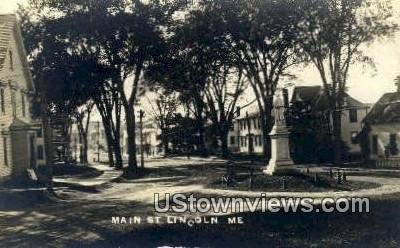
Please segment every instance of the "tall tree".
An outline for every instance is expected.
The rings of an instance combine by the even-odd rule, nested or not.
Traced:
[[[162,28],[165,23],[170,17],[170,11],[163,11],[169,9],[158,1],[149,1],[146,3],[139,1],[133,1],[127,7],[129,11],[120,15],[121,20],[118,29],[122,39],[122,44],[117,55],[119,55],[123,63],[121,70],[122,79],[118,81],[117,86],[126,117],[126,124],[128,140],[128,169],[126,172],[129,174],[136,173],[137,169],[136,148],[135,142],[136,138],[135,130],[136,126],[135,119],[135,108],[140,90],[141,85],[146,84],[143,79],[143,75],[147,68],[157,57],[161,56],[165,48]]]
[[[329,102],[330,113],[332,120],[335,161],[338,165],[342,158],[341,121],[345,95],[350,68],[355,62],[368,63],[374,62],[364,53],[362,46],[371,42],[377,39],[391,34],[397,26],[390,20],[392,15],[390,1],[350,0],[313,0],[311,1],[297,1],[297,12],[305,20],[298,24],[301,47],[317,69],[321,77],[322,83]]]
[[[210,77],[206,88],[207,110],[208,115],[216,128],[218,138],[220,142],[221,151],[223,157],[227,158],[229,153],[228,146],[228,134],[233,124],[233,120],[236,114],[236,107],[239,96],[243,93],[247,85],[242,75],[242,70],[234,71],[226,65],[218,72]]]
[[[188,4],[184,18],[176,20],[171,30],[171,36],[168,40],[169,48],[169,56],[158,64],[149,71],[148,76],[151,80],[155,81],[163,86],[166,90],[179,92],[179,100],[184,104],[194,117],[196,121],[195,125],[198,135],[197,149],[202,156],[207,155],[205,143],[205,124],[207,119],[206,112],[207,112],[206,95],[207,82],[218,59],[222,60],[223,56],[229,56],[229,54],[222,54],[225,47],[221,49],[222,42],[217,42],[217,39],[222,39],[223,27],[219,28],[217,24],[210,21],[211,15],[205,13],[201,8]],[[213,24],[213,29],[211,30],[209,24]]]
[[[289,76],[288,69],[292,66],[301,62],[302,58],[298,53],[296,25],[300,20],[294,13],[291,3],[293,1],[253,0],[248,1],[242,0],[228,1],[222,0],[216,2],[216,8],[220,8],[220,13],[225,16],[228,24],[228,30],[233,41],[237,56],[242,59],[242,65],[244,69],[244,73],[250,84],[257,99],[258,106],[261,114],[261,125],[263,132],[263,148],[265,156],[269,158],[269,146],[270,142],[269,137],[269,133],[272,127],[273,123],[271,116],[273,97],[277,87],[282,78]]]
[[[21,21],[24,40],[31,66],[34,82],[36,87],[38,104],[39,108],[37,114],[42,119],[44,132],[46,161],[51,175],[53,161],[55,149],[52,144],[53,137],[52,122],[56,119],[62,119],[64,133],[68,133],[68,127],[71,116],[77,107],[85,103],[90,98],[86,91],[76,85],[76,78],[81,76],[74,72],[76,64],[71,64],[70,61],[81,61],[70,52],[68,41],[63,39],[57,39],[60,24],[59,20],[46,17],[46,13],[33,1],[30,5],[20,8],[19,13]],[[51,177],[48,184],[51,189]]]

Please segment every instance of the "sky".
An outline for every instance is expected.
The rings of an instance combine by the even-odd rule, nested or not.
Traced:
[[[364,67],[360,65],[353,65],[349,74],[348,86],[349,94],[355,98],[365,103],[375,103],[384,93],[394,91],[396,88],[394,84],[394,78],[398,75],[400,75],[400,31],[398,31],[390,38],[376,41],[372,44],[363,48],[366,55],[372,57],[376,66],[375,70],[369,67]],[[305,68],[298,68],[292,72],[298,77],[295,81],[295,85],[321,85],[321,80],[317,70],[312,65]],[[0,13],[11,13],[15,11],[18,3],[24,3],[28,0],[0,0]],[[400,24],[400,0],[392,0],[395,13],[396,21]]]

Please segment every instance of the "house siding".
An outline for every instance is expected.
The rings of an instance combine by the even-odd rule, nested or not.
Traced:
[[[386,147],[388,147],[390,143],[390,134],[396,135],[397,148],[400,149],[400,123],[388,123],[386,124],[376,124],[370,126],[370,131],[368,135],[369,142],[370,146],[370,159],[375,160],[386,157],[393,158],[400,158],[400,152],[396,154],[385,153]],[[377,153],[375,154],[372,147],[374,135],[377,137]]]
[[[29,73],[26,67],[25,55],[20,35],[17,21],[14,18],[14,26],[10,33],[8,45],[8,50],[3,65],[0,69],[0,87],[3,91],[3,98],[4,102],[0,106],[0,159],[0,177],[3,178],[12,175],[18,175],[25,171],[30,166],[30,143],[28,139],[30,135],[36,136],[36,133],[30,125],[34,123],[30,112],[31,108],[30,104],[33,87]],[[11,127],[15,120],[29,125],[20,130]],[[7,153],[8,165],[5,164],[4,157],[4,150],[3,138],[7,138]],[[43,160],[40,162],[36,160],[36,164],[46,164]],[[36,154],[36,139],[33,148]],[[4,105],[4,111],[1,109]]]
[[[342,112],[341,125],[342,129],[341,130],[341,134],[343,142],[345,142],[346,146],[349,148],[348,152],[353,153],[361,153],[361,147],[359,143],[360,142],[353,143],[352,140],[352,134],[353,132],[359,134],[362,129],[363,129],[363,125],[362,120],[364,119],[368,112],[369,108],[365,107],[366,108],[355,108],[357,111],[357,121],[355,122],[351,122],[350,119],[350,111],[351,110],[347,109]]]

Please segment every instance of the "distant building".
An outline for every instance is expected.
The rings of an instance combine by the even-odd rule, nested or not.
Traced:
[[[261,120],[259,112],[253,112],[247,113],[241,113],[233,123],[228,135],[228,146],[231,152],[247,153],[249,152],[257,154],[262,154],[263,150],[263,142],[262,135]],[[247,109],[243,109],[241,112],[245,111]],[[254,107],[252,109],[254,110],[255,105],[251,105]]]
[[[91,121],[88,128],[87,132],[88,146],[88,162],[98,161],[100,157],[100,161],[108,161],[108,146],[106,134],[103,125],[101,121]],[[79,142],[76,147],[78,154],[76,155],[79,159],[80,150],[82,149],[82,144]],[[79,135],[75,134],[78,136],[74,139],[80,141]]]
[[[295,87],[287,91],[287,99],[284,100],[288,106],[288,110],[286,115],[291,134],[290,135],[291,151],[293,158],[296,162],[316,162],[322,151],[318,151],[318,146],[324,149],[329,148],[325,153],[333,154],[327,143],[326,137],[331,137],[332,121],[329,112],[327,97],[324,92],[323,87],[319,86],[302,86],[300,87]],[[263,140],[260,113],[259,114],[257,104],[253,104],[241,110],[241,114],[235,120],[229,133],[228,141],[228,145],[231,152],[247,153],[250,151],[256,154],[261,154],[263,151]],[[360,102],[346,94],[345,101],[342,111],[342,139],[346,148],[346,153],[352,155],[361,156],[361,149],[357,137],[363,127],[362,120],[367,114],[369,109],[368,105]],[[321,160],[329,160],[328,156],[326,159],[321,158]]]
[[[0,179],[25,175],[29,168],[35,168],[39,165],[45,164],[45,156],[43,135],[40,122],[33,120],[31,113],[31,98],[35,90],[29,68],[18,21],[14,15],[0,15],[0,127],[1,131],[0,150]]]
[[[156,156],[162,152],[161,149],[160,141],[159,137],[161,133],[156,123],[152,120],[144,120],[143,123],[143,149],[145,157]],[[121,132],[122,134],[121,143],[123,150],[123,157],[127,159],[128,157],[128,138],[125,126]],[[135,132],[136,139],[135,140],[137,153],[140,154],[140,148],[141,150],[140,143],[141,139],[140,134],[140,124],[141,123],[137,122]]]
[[[155,156],[162,152],[161,145],[161,141],[159,137],[161,133],[157,126],[157,124],[152,120],[148,120],[143,122],[143,149],[145,156],[149,157],[150,156]],[[136,134],[136,143],[139,148],[138,150],[140,153],[140,125],[141,124],[137,123]]]
[[[91,121],[89,124],[87,137],[88,139],[88,162],[94,162],[99,160],[103,162],[108,161],[108,144],[105,130],[101,121]],[[159,138],[160,134],[160,131],[154,121],[150,120],[146,120],[143,124],[143,146],[144,154],[146,157],[159,155],[162,151]],[[81,152],[82,154],[83,145],[76,126],[74,125],[71,132],[70,144],[73,158],[79,161]],[[128,137],[126,129],[126,124],[122,124],[120,128],[120,140],[122,159],[127,160],[128,158]],[[138,155],[140,152],[140,124],[136,122],[136,148]]]
[[[396,166],[400,166],[399,138],[400,136],[400,86],[399,84],[397,92],[389,93],[384,94],[372,108],[368,114],[364,119],[365,126],[363,130],[363,133],[360,137],[363,143],[363,151],[367,159],[374,161],[379,165]]]

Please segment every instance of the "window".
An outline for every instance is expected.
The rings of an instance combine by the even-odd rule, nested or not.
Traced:
[[[231,145],[234,145],[235,143],[235,138],[236,137],[232,136],[231,135],[230,140]]]
[[[10,66],[10,70],[13,70],[13,57],[11,49],[9,52]]]
[[[7,152],[8,154],[7,150],[8,152],[7,143],[7,138],[5,137],[3,137],[3,148],[4,160],[4,164],[7,165],[8,165],[8,156]]]
[[[25,97],[24,93],[21,92],[21,98],[22,110],[22,114],[24,118],[26,115],[26,110],[25,101]]]
[[[42,136],[42,129],[41,128],[37,130],[36,133],[37,138],[41,138]]]
[[[349,112],[349,118],[351,123],[357,122],[358,121],[357,118],[357,109],[350,109]]]
[[[397,137],[396,133],[392,133],[391,135],[390,133],[389,140],[389,144],[390,154],[392,155],[396,155],[398,154],[397,141],[396,139]]]
[[[377,135],[373,135],[372,138],[372,154],[378,154],[378,137]]]
[[[15,93],[16,92],[12,90],[11,97],[12,109],[13,117],[16,117],[16,101],[15,96],[16,98]]]
[[[254,129],[257,129],[257,118],[254,118],[253,121],[254,125]]]
[[[358,132],[351,132],[351,143],[353,144],[357,144],[358,142],[357,135],[358,137]]]
[[[37,159],[39,160],[43,160],[44,158],[44,149],[42,145],[38,145],[37,148]]]
[[[5,113],[5,105],[4,92],[4,88],[1,88],[0,91],[0,101],[1,109],[2,113]]]

